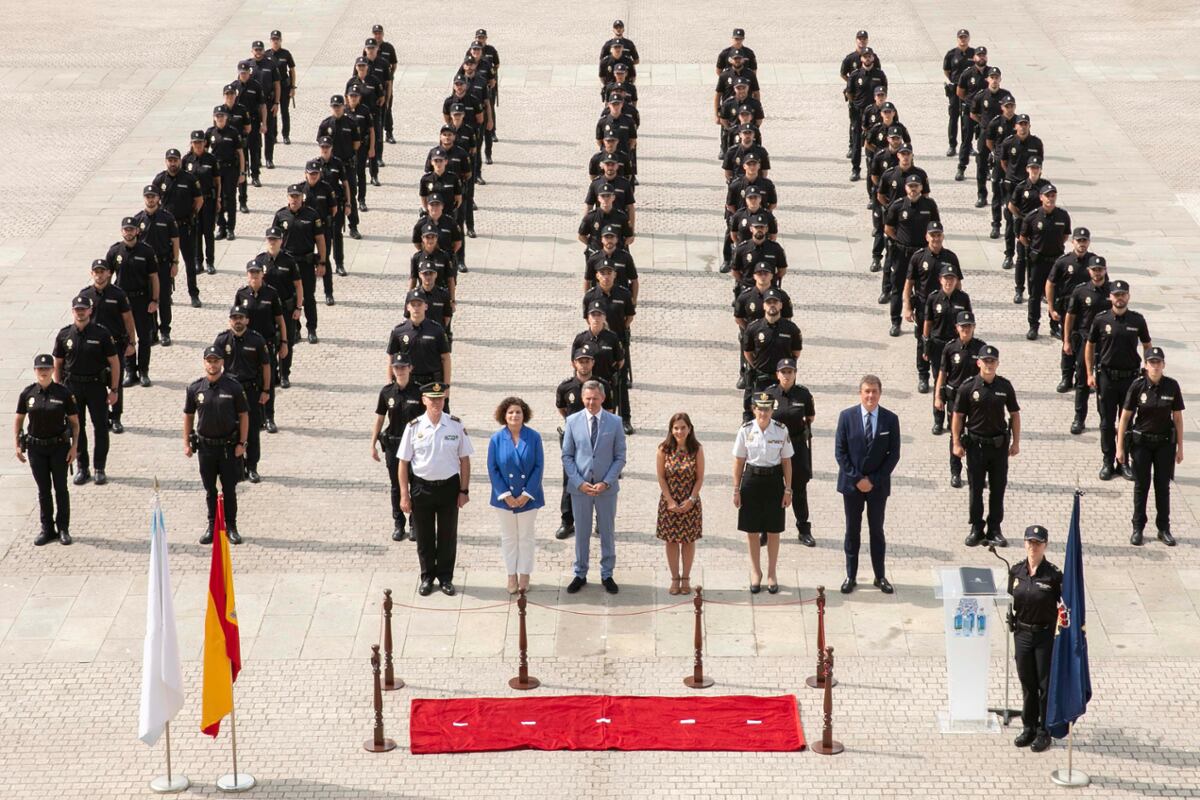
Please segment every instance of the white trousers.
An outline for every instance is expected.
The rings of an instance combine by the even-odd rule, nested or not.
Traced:
[[[516,513],[506,509],[496,509],[500,530],[500,547],[507,574],[531,574],[534,564],[535,539],[534,532],[537,509]]]

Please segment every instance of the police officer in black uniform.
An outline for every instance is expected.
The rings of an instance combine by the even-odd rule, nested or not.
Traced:
[[[627,249],[618,247],[619,231],[613,226],[608,226],[601,231],[601,249],[587,258],[585,269],[583,288],[585,292],[592,288],[597,282],[596,275],[599,265],[606,262],[613,266],[615,273],[615,284],[629,291],[634,302],[637,303],[640,286],[639,274],[634,259]]]
[[[246,164],[243,135],[241,130],[229,123],[230,109],[225,105],[218,105],[213,109],[214,125],[205,132],[210,151],[217,162],[216,173],[216,218],[217,232],[214,239],[236,239],[235,231],[238,211],[237,202],[239,185],[245,182]]]
[[[247,311],[239,305],[233,305],[229,312],[229,329],[218,334],[212,344],[223,354],[225,374],[239,382],[247,399],[249,424],[245,457],[245,477],[252,483],[259,483],[261,479],[257,470],[261,454],[261,431],[263,424],[263,409],[270,397],[271,375],[271,359],[267,340],[257,332],[249,328]]]
[[[949,148],[946,154],[950,158],[956,155],[957,151],[960,123],[961,103],[957,94],[957,86],[963,70],[972,65],[975,50],[970,45],[970,33],[966,28],[957,30],[957,45],[946,53],[943,59],[942,68],[947,82],[944,87],[948,102],[948,136]]]
[[[454,305],[447,288],[437,283],[438,269],[432,262],[423,261],[418,264],[418,285],[410,291],[426,302],[426,317],[443,326],[448,341],[452,349],[453,342],[452,319],[454,312]],[[409,314],[406,308],[406,318]]]
[[[181,153],[172,147],[165,154],[166,168],[155,176],[151,183],[159,191],[161,205],[174,217],[178,232],[180,254],[183,258],[188,291],[192,307],[201,307],[197,282],[197,220],[204,203],[204,194],[199,178],[183,169]]]
[[[53,379],[55,360],[51,354],[39,354],[32,360],[36,381],[25,388],[18,397],[14,427],[14,448],[17,459],[23,463],[28,462],[38,489],[41,529],[34,542],[35,546],[43,546],[57,538],[64,546],[72,543],[70,532],[70,503],[67,476],[68,466],[76,458],[76,446],[80,433],[80,424],[74,395],[70,390]],[[24,429],[28,417],[28,430]]]
[[[876,62],[874,51],[868,47],[860,52],[860,66],[847,74],[843,94],[850,106],[850,129],[851,137],[849,158],[852,162],[851,182],[861,178],[861,154],[863,143],[862,114],[874,100],[876,87],[888,88],[887,77]]]
[[[372,25],[371,36],[377,42],[379,57],[387,61],[388,66],[389,86],[385,97],[386,101],[383,107],[383,127],[385,134],[385,141],[389,144],[395,144],[393,110],[394,92],[391,87],[398,64],[398,54],[394,45],[384,39],[384,27],[379,23]]]
[[[1026,216],[1022,224],[1020,239],[1027,249],[1028,279],[1029,292],[1027,319],[1029,326],[1025,339],[1034,340],[1038,338],[1044,287],[1054,263],[1063,255],[1065,244],[1072,232],[1070,216],[1065,210],[1057,206],[1057,191],[1053,184],[1047,184],[1041,188],[1041,207]]]
[[[951,263],[940,266],[938,275],[939,289],[927,297],[923,317],[922,341],[924,347],[923,358],[933,365],[941,365],[945,347],[953,340],[962,336],[957,327],[962,312],[973,312],[969,295],[961,289],[959,274]],[[951,467],[951,485],[957,488],[961,485],[961,479],[957,477],[961,470],[961,463],[952,452]],[[942,425],[941,416],[935,404],[933,433],[940,436]]]
[[[597,284],[586,292],[582,300],[583,316],[585,320],[592,310],[599,309],[605,311],[607,327],[621,339],[625,356],[622,367],[616,374],[616,402],[626,435],[632,435],[634,431],[631,420],[631,410],[629,400],[629,383],[631,376],[630,345],[630,331],[636,312],[636,305],[629,290],[615,285],[615,265],[603,260],[596,269]]]
[[[92,301],[92,321],[108,330],[113,337],[118,355],[117,401],[111,407],[109,413],[109,429],[116,434],[123,433],[124,429],[121,420],[123,409],[123,392],[125,385],[123,378],[125,360],[135,354],[136,331],[129,298],[123,289],[111,283],[111,269],[105,259],[97,259],[92,262],[91,271],[93,282],[79,291],[77,295]]]
[[[957,182],[965,180],[965,171],[974,150],[973,145],[978,133],[978,128],[970,113],[970,104],[975,94],[985,88],[988,67],[987,48],[983,46],[975,47],[972,57],[973,64],[962,68],[955,91],[960,103],[961,145],[958,150],[959,155],[957,169],[954,178]]]
[[[286,102],[286,96],[282,89],[282,72],[280,66],[273,56],[268,54],[262,40],[256,40],[251,44],[252,57],[250,62],[253,79],[257,80],[262,89],[266,117],[260,132],[262,136],[264,166],[268,169],[274,169],[273,156],[276,136],[278,109],[281,102]]]
[[[1146,351],[1153,345],[1145,316],[1128,308],[1130,285],[1122,280],[1111,281],[1109,289],[1110,309],[1096,314],[1086,340],[1085,357],[1088,386],[1097,390],[1103,462],[1099,474],[1100,480],[1110,480],[1118,469],[1127,480],[1133,480],[1134,473],[1128,464],[1116,461],[1116,429],[1121,407],[1135,378],[1141,374],[1141,355],[1138,349],[1139,342]]]
[[[208,522],[199,544],[212,544],[217,502],[217,482],[219,478],[224,499],[224,513],[228,540],[235,545],[243,542],[237,526],[237,484],[243,477],[242,459],[245,455],[249,430],[249,411],[247,399],[239,382],[223,373],[224,356],[220,347],[209,345],[203,353],[205,376],[191,383],[186,390],[183,425],[183,443],[185,457],[197,453],[201,478],[206,494]]]
[[[1170,482],[1173,478],[1175,465],[1183,462],[1183,415],[1184,405],[1181,388],[1177,381],[1163,374],[1166,359],[1161,347],[1150,347],[1146,354],[1144,374],[1133,381],[1124,401],[1117,436],[1117,460],[1123,462],[1127,448],[1134,475],[1134,505],[1130,543],[1135,546],[1143,545],[1143,530],[1148,519],[1146,509],[1152,469],[1156,508],[1155,525],[1158,539],[1168,546],[1175,546],[1176,541],[1170,530]]]
[[[279,112],[282,122],[278,129],[284,143],[290,146],[290,105],[294,104],[298,78],[296,61],[290,51],[282,46],[282,32],[274,29],[270,34],[270,55],[276,63],[279,72],[280,86]],[[269,122],[269,132],[273,141],[277,132],[276,119],[273,114]]]
[[[387,377],[392,378],[392,357],[397,354],[405,355],[412,365],[412,380],[419,385],[430,383],[449,383],[444,379],[451,376],[452,362],[449,343],[442,325],[426,316],[428,308],[424,298],[416,289],[408,293],[405,306],[408,317],[392,329],[387,346]]]
[[[90,479],[86,424],[87,415],[91,415],[95,440],[94,462],[96,486],[107,483],[106,466],[109,444],[109,407],[117,403],[120,368],[116,345],[110,332],[90,319],[94,305],[88,297],[77,296],[72,300],[73,322],[58,332],[53,349],[55,381],[65,385],[73,394],[80,418],[79,423],[75,485],[82,485]]]
[[[204,130],[193,130],[190,136],[191,147],[181,160],[184,171],[199,180],[203,203],[195,218],[194,252],[193,261],[195,265],[194,274],[189,275],[189,294],[202,267],[208,274],[215,274],[215,241],[214,236],[217,214],[217,206],[220,189],[219,167],[216,157],[207,150],[208,140]]]
[[[249,129],[244,144],[247,156],[246,161],[252,184],[256,187],[261,187],[260,174],[262,163],[263,132],[265,131],[268,107],[273,101],[273,97],[269,100],[261,82],[254,77],[253,61],[248,59],[238,62],[238,75],[234,83],[237,93],[238,103],[245,109],[246,115],[245,122]],[[244,181],[239,185],[240,210],[247,213],[247,187]]]
[[[919,174],[910,174],[904,179],[905,197],[892,201],[884,214],[884,233],[890,242],[888,255],[887,274],[890,278],[889,290],[880,296],[880,302],[888,302],[891,324],[889,335],[895,337],[900,335],[903,289],[911,260],[926,243],[926,236],[930,223],[941,221],[937,204],[932,198],[922,194],[925,183]]]
[[[338,274],[345,275],[343,238],[341,228],[344,224],[344,217],[341,213],[344,194],[323,179],[323,166],[319,158],[309,160],[305,166],[305,181],[302,185],[304,193],[304,205],[316,211],[323,224],[328,250],[327,259],[330,255],[337,263]],[[327,268],[322,276],[322,280],[326,305],[333,306],[335,302],[333,291],[333,271]]]
[[[144,387],[150,386],[149,368],[154,314],[158,307],[159,281],[156,256],[149,246],[138,240],[138,225],[133,217],[123,217],[122,222],[122,239],[110,247],[104,259],[115,276],[115,283],[126,292],[132,311],[136,333],[136,354],[126,356],[124,387],[130,387],[139,382]]]
[[[748,324],[742,333],[741,344],[744,359],[748,365],[744,402],[743,422],[749,422],[754,416],[750,404],[751,396],[764,390],[775,381],[775,369],[782,358],[797,360],[802,349],[802,335],[795,323],[782,317],[782,297],[778,290],[770,289],[763,295],[764,317]]]
[[[290,377],[294,346],[299,340],[301,311],[299,303],[303,296],[303,283],[300,268],[293,256],[282,249],[283,230],[272,226],[265,233],[266,250],[256,256],[253,261],[263,269],[264,283],[276,290],[282,305],[286,335],[282,339],[287,345],[286,354],[280,349],[278,368],[279,388],[290,388]],[[274,401],[273,396],[266,407],[266,416],[269,421],[274,421]]]
[[[1006,91],[999,100],[1000,112],[993,116],[981,135],[982,142],[988,152],[989,176],[991,187],[991,227],[989,238],[1000,239],[1000,225],[1007,211],[1008,195],[1017,182],[1008,179],[1002,158],[1001,144],[1016,131],[1016,99]],[[1014,173],[1020,177],[1021,173]]]
[[[931,367],[935,374],[940,363],[934,358],[927,359],[924,338],[924,316],[927,299],[940,288],[940,272],[944,265],[952,266],[961,282],[963,276],[957,254],[944,246],[944,230],[941,222],[930,222],[925,231],[926,246],[913,254],[907,265],[907,271],[902,292],[902,315],[904,320],[914,323],[914,337],[916,341],[915,363],[918,375],[918,393],[929,393]]]
[[[1043,526],[1033,525],[1026,528],[1024,535],[1026,558],[1010,567],[1008,579],[1008,592],[1013,598],[1008,620],[1010,629],[1014,634],[1015,662],[1023,694],[1022,731],[1013,742],[1018,747],[1032,746],[1031,751],[1042,752],[1050,747],[1051,739],[1045,727],[1051,660],[1054,639],[1061,609],[1062,572],[1044,558],[1049,531]]]
[[[933,435],[941,435],[944,431],[944,421],[947,414],[953,416],[955,400],[960,386],[979,372],[978,355],[986,343],[974,336],[976,325],[974,314],[970,311],[962,311],[957,314],[957,337],[943,349],[940,367],[937,371],[933,410],[934,418]],[[949,444],[951,480],[951,488],[961,488],[962,459],[954,453],[952,436]]]
[[[265,266],[256,259],[248,262],[246,266],[247,284],[236,291],[234,305],[245,312],[249,329],[260,335],[266,342],[270,359],[270,381],[263,385],[268,386],[269,398],[263,409],[263,426],[268,433],[273,434],[279,432],[274,417],[274,402],[277,385],[280,379],[279,363],[282,358],[286,358],[289,350],[289,328],[284,316],[284,306],[277,290],[265,281]],[[248,394],[248,401],[253,400]]]
[[[598,380],[602,380],[610,387],[615,386],[618,375],[624,365],[625,355],[624,348],[619,336],[608,328],[606,323],[607,315],[603,308],[589,308],[587,314],[587,327],[574,337],[569,351],[575,353],[583,349],[593,357],[592,376]],[[606,400],[613,398],[611,404],[615,409],[615,393],[606,394]]]
[[[1041,207],[1041,190],[1050,183],[1042,174],[1042,163],[1039,157],[1031,155],[1027,160],[1025,176],[1007,190],[1007,201],[1005,219],[1005,256],[1002,266],[1003,270],[1016,268],[1014,275],[1015,290],[1014,304],[1024,303],[1023,294],[1028,260],[1025,246],[1018,241],[1018,236],[1025,217]],[[1006,182],[1019,179],[1009,177],[1006,172]]]
[[[792,467],[792,490],[791,504],[796,523],[800,543],[808,547],[815,547],[815,541],[812,535],[808,504],[807,485],[812,476],[812,440],[811,425],[815,415],[815,407],[812,394],[806,387],[796,382],[796,361],[792,358],[779,359],[776,368],[776,378],[778,382],[764,390],[774,403],[772,418],[786,427],[793,446]]]
[[[605,389],[601,407],[610,412],[615,412],[614,397],[611,384],[606,380],[593,374],[595,359],[593,355],[593,345],[585,344],[572,352],[573,375],[559,384],[555,394],[555,405],[562,419],[583,409],[582,392],[583,384],[592,380],[597,381]],[[562,493],[560,503],[561,524],[555,535],[558,540],[566,539],[574,534],[574,519],[570,496],[567,490],[568,478],[564,468],[562,472]],[[560,424],[558,432],[561,447],[563,432]]]
[[[1087,264],[1092,254],[1089,249],[1091,235],[1089,229],[1077,226],[1072,233],[1072,248],[1056,260],[1047,278],[1044,288],[1045,296],[1051,319],[1051,335],[1062,340],[1063,320],[1066,314],[1068,301],[1075,288],[1087,281]],[[1064,394],[1071,389],[1074,364],[1074,359],[1064,353],[1060,361],[1061,379],[1056,391]]]
[[[1012,95],[1000,86],[1002,76],[999,67],[989,67],[985,73],[986,85],[970,97],[969,112],[976,131],[977,150],[976,155],[976,179],[977,197],[976,208],[983,208],[987,206],[988,177],[991,163],[991,153],[986,143],[986,133],[993,119],[1002,113],[1002,103]]]
[[[318,211],[304,204],[305,184],[293,184],[287,188],[288,200],[287,205],[276,212],[271,227],[279,229],[283,235],[282,246],[295,260],[300,273],[303,290],[303,308],[307,332],[307,341],[311,344],[318,344],[317,328],[318,320],[315,296],[316,278],[323,278],[328,268],[327,243],[325,224]],[[295,343],[299,338],[292,338],[290,342]]]
[[[350,185],[351,192],[349,218],[352,238],[359,238],[356,234],[361,217],[360,212],[366,213],[370,211],[366,203],[367,169],[369,157],[374,150],[374,127],[371,108],[362,100],[362,85],[356,82],[347,89],[344,115],[349,118],[359,137],[360,145],[352,154],[349,160],[333,155],[333,138],[326,136],[319,137],[318,142],[322,149],[322,160],[328,160],[325,153],[327,147],[331,158],[337,158],[343,165],[343,177]]]
[[[349,221],[349,235],[354,239],[362,239],[357,229],[359,219],[356,212],[355,187],[352,164],[347,164],[332,154],[332,145],[321,145],[320,156],[314,160],[320,168],[320,179],[329,185],[336,200],[337,210],[332,223],[340,242],[342,230]],[[336,273],[342,276],[346,275],[343,258],[336,265]],[[348,107],[346,115],[351,115]],[[337,253],[335,246],[335,258]]]
[[[745,389],[747,380],[746,373],[749,367],[742,354],[740,344],[746,325],[765,316],[765,294],[774,288],[782,301],[781,316],[785,319],[793,319],[794,311],[790,297],[786,291],[773,286],[774,272],[770,266],[764,262],[760,262],[753,269],[754,282],[739,294],[733,305],[734,322],[737,326],[739,377],[736,385],[738,389]]]
[[[406,355],[397,352],[392,358],[392,369],[393,379],[380,390],[377,403],[375,421],[370,442],[372,457],[377,462],[381,460],[379,449],[383,450],[383,461],[387,467],[391,489],[391,506],[394,525],[392,535],[393,541],[403,541],[408,537],[406,517],[400,506],[401,493],[397,469],[399,462],[397,455],[405,426],[425,412],[419,387],[411,380],[413,366]]]
[[[971,529],[964,543],[971,548],[986,540],[1000,548],[1008,545],[1002,531],[1009,458],[1019,454],[1020,432],[1020,408],[1014,388],[1007,379],[997,374],[999,350],[988,344],[978,352],[979,374],[961,384],[955,399],[952,432],[955,455],[966,458],[970,496],[969,511]],[[984,530],[983,494],[985,481],[988,489],[988,511]]]
[[[161,196],[157,186],[147,185],[143,190],[145,207],[133,217],[138,227],[139,239],[154,251],[158,270],[159,288],[157,315],[158,327],[152,331],[153,341],[158,342],[165,348],[171,345],[170,333],[172,318],[172,294],[178,270],[181,246],[179,231],[174,215],[160,205]]]
[[[600,207],[584,214],[577,230],[577,238],[585,247],[584,255],[586,260],[602,248],[601,236],[605,229],[612,228],[618,232],[617,246],[627,249],[632,244],[635,238],[634,230],[629,221],[628,215],[614,207],[615,191],[608,183],[601,186],[597,194]]]
[[[1070,359],[1073,372],[1075,413],[1070,430],[1071,435],[1080,435],[1084,430],[1091,390],[1089,385],[1084,349],[1095,316],[1110,307],[1109,294],[1110,286],[1107,274],[1106,258],[1092,253],[1086,262],[1088,281],[1072,290],[1063,324],[1063,361]]]

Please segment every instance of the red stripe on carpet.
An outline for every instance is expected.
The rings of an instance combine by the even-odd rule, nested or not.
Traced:
[[[520,749],[557,750],[792,751],[806,748],[796,696],[637,697],[633,696],[572,695],[529,698],[412,699],[410,722],[411,753],[416,754],[497,751]]]

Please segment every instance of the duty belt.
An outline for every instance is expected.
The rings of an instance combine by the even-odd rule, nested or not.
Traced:
[[[1133,430],[1131,433],[1134,443],[1150,445],[1160,445],[1173,442],[1175,436],[1174,431],[1160,434],[1148,433]]]
[[[227,438],[210,438],[197,435],[197,440],[200,445],[208,447],[226,447],[237,442],[234,434],[230,434]]]
[[[963,432],[962,437],[967,443],[985,447],[1000,448],[1006,446],[1008,442],[1008,436],[1007,432],[994,436],[982,436],[968,432]]]
[[[1129,378],[1137,376],[1140,374],[1140,370],[1116,370],[1101,366],[1100,369],[1107,377],[1117,380]]]
[[[100,383],[105,382],[106,377],[103,373],[95,375],[76,375],[68,374],[66,377],[66,381],[70,383]]]
[[[1032,632],[1040,632],[1049,630],[1053,626],[1046,624],[1032,624],[1019,621],[1015,621],[1014,625],[1017,630],[1022,630]]]
[[[56,436],[47,438],[36,437],[28,434],[25,435],[25,441],[30,444],[46,447],[54,446],[69,442],[69,438],[66,430]]]
[[[743,471],[747,474],[760,476],[773,475],[781,474],[782,469],[781,465],[769,466],[746,465]]]

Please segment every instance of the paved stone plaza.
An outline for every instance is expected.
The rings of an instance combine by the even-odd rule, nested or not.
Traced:
[[[241,487],[241,545],[233,553],[245,667],[236,687],[241,764],[261,781],[254,795],[273,798],[544,797],[592,796],[993,797],[1055,792],[1047,773],[1066,762],[1061,746],[1041,756],[1013,748],[1010,734],[942,737],[934,719],[947,694],[940,603],[931,593],[937,566],[1000,566],[985,551],[965,549],[967,495],[946,481],[946,438],[930,436],[929,397],[916,393],[911,332],[892,340],[873,274],[863,184],[849,184],[838,65],[858,28],[868,28],[964,269],[984,340],[997,345],[1022,403],[1023,443],[1009,475],[1007,534],[1014,542],[1030,522],[1051,528],[1050,560],[1061,563],[1073,488],[1081,486],[1094,699],[1076,734],[1077,764],[1094,777],[1083,797],[1200,796],[1200,426],[1200,281],[1200,155],[1181,145],[1200,109],[1200,19],[1192,2],[1060,3],[949,15],[933,0],[829,8],[771,1],[731,13],[727,4],[662,0],[573,8],[557,2],[485,3],[430,12],[351,0],[274,4],[218,0],[197,8],[135,0],[117,7],[21,8],[1,2],[8,35],[0,60],[0,94],[11,114],[33,109],[32,125],[11,124],[0,175],[0,394],[9,400],[32,379],[30,360],[69,319],[68,300],[141,202],[138,190],[208,117],[249,43],[280,27],[300,69],[291,147],[279,145],[232,243],[217,243],[217,275],[200,277],[203,309],[177,304],[174,348],[153,351],[153,387],[127,389],[126,433],[113,439],[108,486],[72,490],[74,546],[34,548],[37,498],[27,466],[0,460],[0,798],[141,796],[163,755],[136,740],[150,494],[161,483],[189,701],[173,727],[176,764],[205,796],[228,767],[228,737],[214,743],[198,732],[201,643],[210,548],[200,546],[204,501],[195,463],[182,457],[179,430],[183,387],[200,375],[200,348],[226,325],[226,311],[287,184],[299,180],[329,95],[341,91],[370,24],[381,21],[398,50],[396,137],[356,242],[347,239],[349,278],[335,278],[337,307],[321,307],[321,344],[298,346],[292,387],[278,399],[280,434],[263,437],[262,485]],[[568,597],[573,542],[556,542],[558,483],[548,479],[531,601],[589,615],[530,608],[531,669],[549,693],[679,694],[691,663],[691,604],[637,617],[619,614],[676,604],[655,530],[654,451],[672,411],[689,411],[708,455],[704,531],[692,580],[726,605],[708,606],[705,642],[717,693],[797,693],[808,739],[820,736],[820,695],[802,685],[816,659],[813,607],[786,604],[842,582],[841,503],[834,489],[833,424],[866,370],[883,376],[885,405],[900,413],[904,448],[888,518],[890,598],[864,585],[848,600],[834,592],[826,622],[838,655],[835,724],[845,755],[524,752],[413,758],[405,749],[410,698],[513,694],[505,682],[515,672],[516,612],[508,603],[483,463],[495,402],[513,392],[529,401],[551,465],[558,462],[553,386],[570,374],[568,344],[580,329],[581,248],[575,240],[599,99],[594,58],[618,16],[641,51],[637,260],[643,283],[634,336],[634,426],[618,515],[617,597],[594,586]],[[1025,307],[1011,304],[1012,280],[969,183],[956,184],[946,150],[941,58],[961,26],[969,27],[1046,144],[1047,173],[1074,223],[1090,227],[1113,276],[1125,279],[1187,397],[1187,457],[1173,484],[1175,548],[1128,546],[1131,483],[1100,481],[1095,409],[1083,437],[1070,437],[1071,395],[1057,395],[1057,341],[1025,342]],[[475,440],[474,494],[460,521],[458,597],[417,598],[415,545],[391,542],[386,473],[367,450],[389,329],[401,318],[419,171],[460,53],[480,25],[503,56],[495,165],[487,168],[455,322],[453,407]],[[714,58],[739,24],[758,55],[788,279],[804,341],[799,378],[816,396],[812,551],[784,536],[778,596],[748,596],[744,537],[734,530],[730,449],[740,417],[728,276],[717,274],[724,190],[711,111]],[[378,641],[382,589],[395,591],[398,670],[410,686],[385,698],[388,731],[403,747],[385,756],[361,751],[371,727],[369,645]],[[1003,638],[993,636],[992,703],[1003,700]]]

